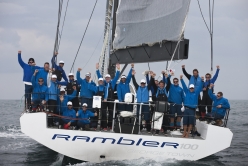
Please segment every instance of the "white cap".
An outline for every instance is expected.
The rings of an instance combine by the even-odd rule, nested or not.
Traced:
[[[83,103],[83,105],[81,105],[87,107],[87,103]]]
[[[73,73],[69,73],[68,76],[74,76],[74,74]]]
[[[98,81],[103,81],[103,78],[99,78]]]
[[[62,59],[60,62],[59,60],[59,65],[60,63],[64,64],[64,61]]]
[[[194,88],[194,84],[190,84],[189,87],[190,88]]]
[[[65,92],[65,90],[66,89],[62,88],[60,90],[61,93],[62,91]]]
[[[121,78],[126,78],[126,76],[124,75],[122,75]]]
[[[84,76],[88,77],[86,76],[91,77],[91,74],[90,73],[86,73],[86,75]]]
[[[70,101],[66,103],[68,104],[66,105],[72,105],[72,102]]]
[[[105,77],[112,77],[108,74],[106,74]]]
[[[56,75],[52,75],[52,78],[57,78],[57,76]]]
[[[146,83],[145,79],[141,79],[140,83]]]

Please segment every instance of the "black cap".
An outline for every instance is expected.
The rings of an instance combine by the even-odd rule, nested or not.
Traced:
[[[32,61],[35,62],[34,58],[29,58],[29,61],[28,62]]]

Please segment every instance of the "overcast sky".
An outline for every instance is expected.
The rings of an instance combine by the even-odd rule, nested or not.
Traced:
[[[0,99],[21,99],[24,92],[24,86],[22,80],[23,73],[22,68],[18,65],[17,54],[18,50],[22,50],[22,57],[25,63],[30,57],[34,58],[38,66],[43,66],[45,61],[50,62],[53,51],[57,22],[58,0],[37,0],[33,1],[27,0],[0,0],[0,76],[1,80],[0,93]],[[215,90],[223,92],[225,97],[229,99],[247,99],[248,89],[247,65],[248,61],[248,0],[219,0],[215,1],[214,14],[214,73],[216,69],[215,65],[220,65],[221,70],[218,78],[216,82]],[[210,70],[210,41],[209,34],[202,19],[196,0],[192,0],[191,3],[185,31],[185,38],[190,39],[189,52],[189,59],[181,61],[180,63],[174,62],[176,76],[182,75],[181,65],[185,64],[187,72],[191,73],[194,68],[198,69],[202,77]],[[65,72],[68,74],[88,20],[95,1],[93,0],[70,0],[59,51],[58,60],[65,60]],[[85,66],[82,72],[95,72],[95,64],[98,60],[101,52],[104,28],[106,0],[99,0],[94,13],[75,65],[75,70],[79,67]],[[166,62],[150,63],[151,69],[159,74],[165,68]],[[147,64],[137,64],[136,68],[138,80],[142,78],[142,72],[147,70]],[[206,0],[200,0],[205,18],[208,23],[208,4]],[[64,0],[63,12],[64,11],[67,0]],[[94,53],[90,61],[89,58],[94,51]],[[89,64],[85,63],[89,60]],[[100,39],[100,43],[97,44]]]

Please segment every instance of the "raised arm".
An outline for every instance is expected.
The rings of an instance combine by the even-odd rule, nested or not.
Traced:
[[[146,81],[148,85],[150,81],[149,78],[149,73],[146,73],[145,75],[146,77]]]
[[[103,77],[100,73],[99,68],[99,63],[96,63],[96,72],[98,79],[100,78],[104,78]]]
[[[217,79],[219,72],[220,68],[221,67],[217,66],[217,69],[215,74],[211,80],[209,81],[214,84]]]
[[[185,69],[185,65],[182,65],[182,70],[184,74],[188,79],[189,81],[191,77],[190,73],[189,75]]]
[[[137,83],[135,76],[135,72],[136,73],[133,69],[132,74],[132,81],[134,86],[137,92],[139,85]]]
[[[189,90],[188,89],[183,79],[183,75],[180,75],[180,78],[183,89],[185,94],[188,93]]]
[[[29,65],[25,63],[24,63],[21,56],[21,51],[18,51],[18,61],[21,67],[24,68],[24,66]]]
[[[156,73],[151,72],[150,74],[151,76],[151,80],[150,78],[151,85],[153,88],[156,94],[158,88],[156,84],[155,83],[155,78],[154,80],[155,74]]]
[[[118,79],[119,79],[120,73],[120,64],[116,64],[117,71],[116,72],[114,79],[112,81],[112,85],[113,87],[112,87],[114,90],[114,85],[115,86]]]
[[[79,68],[78,69],[78,70],[76,74],[77,81],[80,85],[82,82],[82,78],[80,76],[80,71],[83,69]]]
[[[217,97],[213,94],[212,89],[214,85],[215,84],[210,84],[210,86],[208,90],[208,94],[209,96],[213,101],[217,99]]]
[[[131,68],[126,79],[126,83],[128,83],[129,85],[130,81],[131,81],[133,68]]]
[[[170,75],[169,75],[166,80],[167,80],[166,90],[167,92],[168,93],[170,89],[171,83],[170,79]]]
[[[32,86],[35,87],[36,85],[36,75],[39,71],[40,70],[36,69],[31,79]]]
[[[62,76],[65,81],[68,82],[68,79],[66,75],[64,69],[62,72]]]

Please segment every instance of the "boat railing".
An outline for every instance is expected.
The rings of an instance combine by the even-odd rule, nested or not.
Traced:
[[[139,117],[135,117],[138,118],[139,129],[142,124],[142,115],[146,114],[144,111],[142,114],[142,106],[148,105],[149,107],[149,113],[148,111],[147,114],[151,115],[154,111],[155,104],[151,101],[148,103],[134,103],[120,102],[117,100],[113,101],[103,101],[101,102],[106,102],[113,103],[114,105],[113,111],[112,130],[113,132],[115,123],[117,113],[123,111],[127,111],[125,110],[121,110],[117,108],[119,104],[131,105],[134,106],[132,110],[135,116],[139,111]],[[47,103],[43,104],[42,101],[44,100],[40,99],[39,106],[38,110],[34,111],[37,112],[42,111],[48,113],[49,113],[48,107]],[[58,107],[58,111],[55,113],[53,113],[53,116],[57,116],[62,117],[62,109],[68,105],[64,104],[66,105],[61,105],[61,101],[59,105],[53,105]],[[229,117],[229,113],[230,109],[228,109],[227,108],[226,113],[223,119],[223,123],[222,127],[226,127],[227,126],[227,122]],[[168,105],[168,109],[164,111],[164,112],[167,116],[174,117],[172,116],[177,117],[177,115],[176,114],[172,115],[168,113],[169,107]],[[28,105],[26,100],[24,100],[25,104],[24,103],[25,107],[24,112],[27,112],[27,105]],[[107,121],[107,120],[99,118],[97,120],[93,119],[90,120],[92,121]],[[43,95],[47,95],[43,93],[32,93],[33,95],[35,94],[40,96]],[[101,108],[88,108],[89,110],[100,109],[101,111]],[[210,105],[198,105],[198,107],[205,107]],[[47,94],[50,95],[56,95],[58,98],[62,95],[54,94]],[[80,102],[82,97],[75,97],[79,99],[79,103]],[[140,105],[139,110],[137,110],[137,105]],[[155,122],[151,120],[150,122],[151,124]],[[171,127],[165,125],[162,127]],[[80,120],[80,118],[77,118],[77,120]],[[181,107],[184,105],[180,105]],[[185,118],[185,115],[181,115],[184,116]],[[30,104],[33,105],[33,103]],[[78,110],[80,108],[79,106]],[[196,117],[198,116],[196,115],[195,115]]]

